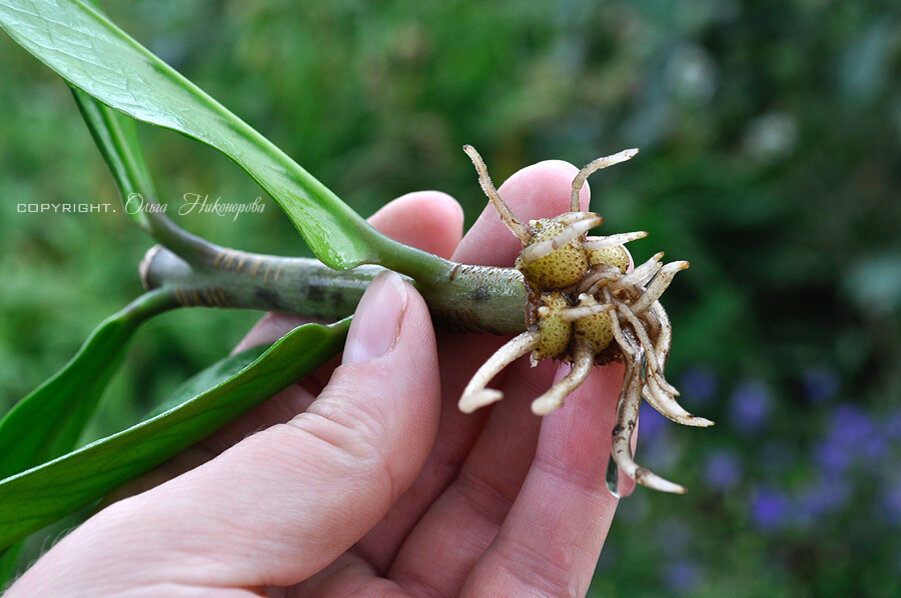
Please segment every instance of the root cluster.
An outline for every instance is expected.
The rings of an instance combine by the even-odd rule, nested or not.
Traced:
[[[480,156],[470,145],[465,147],[479,174],[480,184],[511,231],[519,238],[524,248],[517,262],[532,296],[530,328],[501,347],[475,374],[460,398],[459,408],[467,413],[502,399],[502,392],[487,387],[492,378],[515,359],[531,352],[533,364],[548,357],[572,363],[571,372],[532,402],[532,411],[542,416],[562,406],[566,396],[584,383],[594,365],[616,360],[625,363],[624,379],[617,406],[616,422],[612,432],[611,465],[644,486],[667,492],[686,492],[682,486],[668,481],[635,463],[631,445],[642,397],[661,414],[678,423],[694,426],[710,426],[712,421],[691,415],[675,400],[679,393],[665,378],[664,371],[672,340],[672,326],[659,298],[672,281],[676,273],[688,267],[688,262],[678,261],[662,264],[662,251],[630,271],[624,244],[647,236],[644,232],[625,233],[602,237],[586,237],[586,232],[603,220],[596,214],[578,211],[578,192],[591,172],[631,158],[638,150],[629,150],[588,163],[573,180],[571,211],[552,219],[522,223],[505,204],[491,182]],[[608,484],[615,493],[616,475],[608,476]]]

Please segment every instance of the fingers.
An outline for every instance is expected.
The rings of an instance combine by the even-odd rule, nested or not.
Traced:
[[[447,258],[459,243],[462,236],[463,212],[458,202],[449,195],[435,191],[421,191],[404,195],[386,204],[368,220],[377,230],[400,242]],[[251,432],[272,424],[285,421],[306,408],[325,383],[319,383],[317,371],[311,376],[313,385],[306,381],[303,387],[293,386],[249,413],[238,422],[216,435],[215,441],[218,446],[229,446]],[[254,326],[236,348],[235,352],[266,342],[272,342],[303,322],[300,318],[270,312]],[[329,373],[336,364],[325,368]]]
[[[587,381],[568,398],[566,407],[546,416],[543,420],[536,456],[518,496],[495,540],[467,579],[462,595],[476,596],[489,595],[498,588],[506,588],[507,595],[585,595],[618,501],[606,490],[605,473],[610,451],[610,435],[615,415],[615,404],[622,381],[622,367],[614,365],[594,370]]]
[[[280,338],[304,322],[304,320],[296,316],[270,312],[257,322],[233,350],[232,355],[250,348],[266,343],[270,343]]]
[[[518,493],[534,456],[541,419],[533,414],[529,407],[529,402],[551,384],[556,366],[550,362],[543,362],[533,369],[524,360],[513,366],[507,382],[503,388],[507,398],[490,410],[490,417],[456,477],[430,508],[407,538],[388,575],[415,595],[424,594],[450,596],[458,596],[468,574],[494,540]]]
[[[369,220],[370,224],[384,234],[407,245],[447,258],[453,254],[463,235],[463,210],[459,203],[449,195],[436,191],[424,191],[406,194],[394,200],[380,209]]]
[[[211,435],[176,458],[166,462],[152,472],[122,486],[104,504],[110,503],[147,490],[189,470],[217,455],[247,436],[275,424],[287,421],[308,407],[325,384],[338,361],[333,360],[297,384],[289,387]],[[451,254],[462,236],[463,212],[456,200],[447,194],[435,191],[423,191],[406,194],[390,202],[368,219],[371,225],[388,236],[408,245],[446,257]],[[234,348],[233,353],[276,340],[305,321],[298,317],[275,313],[267,313]]]
[[[455,199],[448,195],[437,191],[421,191],[404,195],[388,203],[369,218],[369,222],[379,231],[402,243],[446,257],[450,255],[461,239],[463,222],[463,211]],[[286,421],[306,409],[324,385],[336,362],[322,372],[318,371],[302,383],[288,388],[205,440],[203,446],[217,454],[249,434],[274,424]],[[235,349],[236,352],[259,344],[273,341],[302,323],[302,318],[269,312],[256,324]]]
[[[542,374],[545,368],[531,369],[523,366],[523,380],[514,387],[504,388],[509,397],[496,406],[467,415],[460,413],[456,405],[464,387],[475,371],[506,339],[479,335],[442,334],[439,351],[442,369],[443,408],[437,443],[421,475],[412,488],[389,514],[357,547],[380,572],[386,572],[397,552],[415,526],[422,542],[417,544],[422,556],[439,553],[448,543],[439,536],[429,534],[428,530],[456,529],[465,537],[466,523],[459,514],[466,511],[466,492],[454,493],[457,501],[450,505],[442,494],[455,479],[478,441],[484,448],[478,450],[479,455],[491,455],[491,459],[478,456],[473,460],[500,475],[520,471],[516,484],[520,483],[528,468],[531,452],[518,450],[519,444],[503,443],[503,429],[518,433],[520,441],[534,448],[539,420],[529,410],[528,403],[516,400],[520,393],[530,401],[548,387],[550,379]],[[568,210],[571,181],[578,169],[561,161],[550,161],[527,167],[513,175],[499,189],[502,199],[523,219],[551,216]],[[468,263],[510,266],[520,250],[519,241],[511,235],[490,204],[464,238],[452,259]],[[461,551],[456,562],[445,559],[433,559],[433,566],[446,572],[459,566],[465,554]],[[583,207],[587,208],[589,195],[587,187],[582,190]],[[437,499],[444,504],[433,513],[430,509]],[[521,411],[532,425],[516,420]],[[513,459],[523,465],[521,469],[510,467]],[[504,385],[505,371],[494,381]],[[407,570],[412,570],[420,562],[414,558]],[[486,472],[486,484],[497,482]],[[490,417],[495,422],[482,431]],[[415,558],[416,549],[407,550],[403,549]],[[424,531],[420,534],[418,522],[422,523]]]
[[[350,330],[342,364],[311,408],[285,424],[277,425],[249,437],[206,464],[148,492],[112,506],[84,524],[51,551],[64,556],[40,561],[47,566],[70,571],[72,579],[78,577],[79,555],[88,554],[128,583],[169,583],[195,586],[242,587],[295,584],[326,566],[371,529],[418,474],[432,446],[439,412],[439,383],[434,335],[425,302],[394,272],[378,276],[363,297]],[[31,571],[41,576],[41,563]]]

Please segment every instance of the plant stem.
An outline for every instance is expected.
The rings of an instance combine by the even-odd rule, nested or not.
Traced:
[[[150,250],[141,265],[141,276],[146,289],[167,288],[181,305],[265,310],[323,319],[337,319],[352,314],[367,285],[384,267],[367,265],[341,271],[332,270],[317,260],[256,254],[218,247],[192,236],[205,246],[202,250],[194,249],[186,260],[159,244]],[[434,319],[443,326],[452,330],[499,334],[515,334],[525,330],[526,290],[519,272],[513,269],[459,264],[445,260],[440,269],[435,269],[435,255],[420,263],[411,252],[388,266],[408,276],[427,301]]]

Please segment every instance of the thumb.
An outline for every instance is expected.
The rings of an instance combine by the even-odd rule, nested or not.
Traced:
[[[95,557],[117,569],[133,583],[142,584],[134,563],[153,562],[154,583],[161,583],[160,570],[176,584],[246,587],[295,584],[320,570],[364,536],[383,517],[397,497],[413,483],[431,450],[437,428],[440,402],[438,367],[434,334],[426,305],[416,291],[392,271],[378,275],[363,296],[350,328],[342,365],[336,369],[328,385],[307,411],[285,422],[248,437],[209,462],[148,492],[113,505],[73,532],[55,548],[74,542]]]

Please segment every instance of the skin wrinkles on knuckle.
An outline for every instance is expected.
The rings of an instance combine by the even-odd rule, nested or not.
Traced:
[[[500,489],[491,484],[488,480],[464,466],[453,485],[454,491],[461,497],[468,508],[473,514],[498,527],[502,524],[504,519],[512,506],[513,500],[505,495]]]
[[[555,488],[558,492],[571,494],[595,503],[605,503],[608,496],[601,492],[605,490],[603,472],[592,472],[572,467],[572,463],[564,459],[552,457],[547,455],[538,455],[533,462],[533,470],[549,478],[544,484]],[[603,455],[603,461],[606,462],[607,454]],[[613,499],[612,494],[609,499]]]
[[[499,556],[502,560],[496,566],[501,570],[506,570],[512,578],[519,582],[520,587],[517,591],[517,596],[541,596],[556,597],[571,596],[575,597],[584,596],[580,581],[584,577],[583,572],[574,572],[571,565],[575,559],[571,555],[561,554],[561,562],[550,560],[547,554],[538,551],[528,544],[508,536],[504,541],[504,549]]]
[[[413,570],[407,569],[402,572],[394,573],[389,573],[389,575],[404,591],[409,596],[419,598],[451,598],[451,595],[437,588],[427,576],[420,574],[419,570]]]
[[[386,439],[389,435],[386,427],[379,419],[357,409],[344,409],[339,401],[325,401],[316,405],[316,411],[308,411],[295,418],[288,423],[316,437],[329,445],[361,475],[372,478],[383,490],[386,496],[395,497],[407,486],[400,481],[404,473],[398,470],[396,455],[393,447],[396,443]]]
[[[323,585],[317,587],[312,591],[299,591],[290,595],[298,598],[314,596],[318,598],[359,598],[392,596],[396,594],[387,594],[371,588],[373,573],[368,571],[354,571],[348,566],[338,570],[333,574],[331,579],[325,581]]]
[[[358,387],[358,372],[340,371],[347,367],[356,368],[355,364],[349,366],[340,366],[332,380],[311,407],[310,411],[357,431],[363,444],[370,445],[372,451],[383,453],[387,459],[398,447],[406,448],[412,437],[412,419],[419,419],[418,414],[397,415],[400,409],[408,410],[408,397],[420,396],[424,391],[423,382],[405,381],[397,374],[391,380],[392,372],[387,368],[380,368],[376,375],[366,374],[369,379],[368,388],[364,393],[377,394],[369,399],[360,398],[361,391]],[[356,397],[350,407],[347,397]]]
[[[381,577],[385,575],[386,571],[381,569],[376,566],[376,556],[358,542],[348,549],[347,554],[352,557],[347,564],[341,566],[340,570],[348,571],[352,570],[366,576],[370,577],[374,576]],[[336,576],[338,571],[330,575]]]

